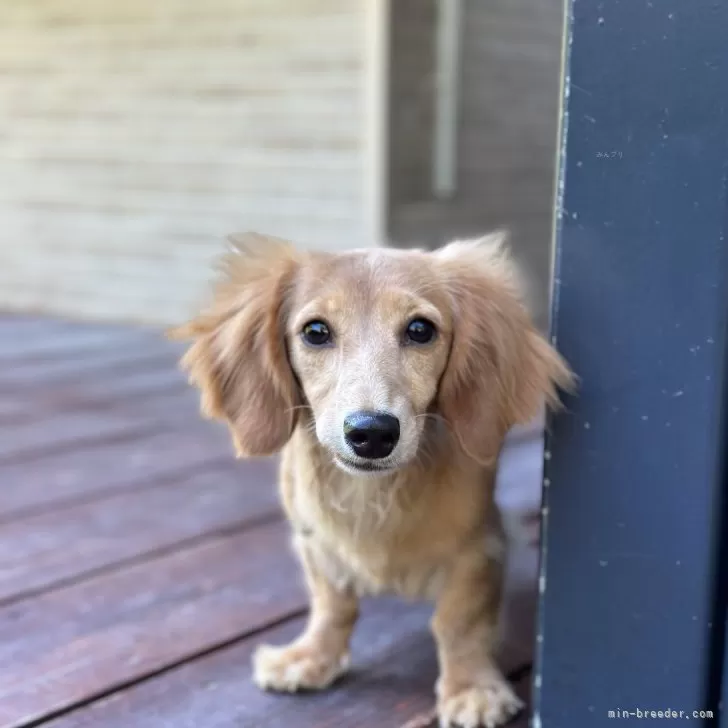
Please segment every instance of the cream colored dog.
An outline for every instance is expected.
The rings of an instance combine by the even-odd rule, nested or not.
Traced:
[[[557,405],[557,388],[572,382],[567,365],[535,329],[523,304],[517,278],[500,233],[470,242],[455,242],[437,251],[374,249],[335,254],[299,251],[286,242],[255,234],[234,236],[210,308],[173,334],[194,339],[182,363],[202,393],[202,412],[228,422],[239,456],[262,456],[282,451],[280,482],[282,499],[310,591],[311,609],[306,631],[289,646],[261,648],[254,657],[254,679],[262,688],[284,691],[325,688],[346,670],[360,595],[388,592],[435,601],[432,628],[438,649],[440,676],[436,686],[438,712],[442,726],[497,726],[519,711],[521,704],[494,661],[493,650],[500,599],[505,544],[493,494],[495,468],[504,437],[513,424],[529,422],[544,404]]]

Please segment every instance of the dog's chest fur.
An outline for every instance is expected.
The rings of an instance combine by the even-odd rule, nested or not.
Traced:
[[[493,502],[492,475],[456,456],[450,459],[441,458],[442,466],[428,469],[423,467],[408,469],[386,478],[352,476],[336,468],[304,431],[298,431],[284,451],[281,467],[281,492],[284,508],[293,528],[295,548],[306,553],[331,583],[341,588],[352,587],[360,596],[391,592],[409,598],[435,599],[456,554],[469,547],[486,549],[498,558],[502,555],[503,539],[498,515]]]

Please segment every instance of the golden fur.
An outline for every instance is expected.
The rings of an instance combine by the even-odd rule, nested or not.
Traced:
[[[202,393],[202,412],[228,422],[239,456],[268,455],[282,450],[280,488],[311,597],[310,622],[302,635],[289,646],[260,648],[255,657],[254,679],[263,688],[279,690],[326,688],[345,670],[360,595],[388,592],[436,602],[432,626],[438,649],[440,676],[436,687],[438,714],[443,725],[494,726],[509,720],[521,704],[491,658],[501,594],[504,543],[493,491],[495,466],[506,433],[513,425],[530,421],[544,404],[557,405],[557,387],[569,386],[572,377],[564,362],[534,327],[523,304],[517,276],[500,233],[475,241],[457,241],[437,251],[358,250],[340,254],[300,251],[283,241],[251,233],[234,237],[209,309],[174,333],[193,340],[182,363]],[[361,472],[352,464],[341,431],[346,414],[363,408],[392,412],[402,425],[399,442],[379,471]],[[402,330],[415,317],[425,317],[437,326],[436,340],[424,346],[403,346]],[[302,342],[301,329],[311,319],[324,320],[335,333],[333,346],[315,348]]]

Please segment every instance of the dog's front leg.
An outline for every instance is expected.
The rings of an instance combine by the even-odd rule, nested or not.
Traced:
[[[440,675],[436,686],[438,715],[442,726],[460,726],[464,728],[491,728],[503,724],[520,711],[522,704],[494,661],[494,654],[498,616],[501,597],[503,564],[497,559],[478,549],[458,558],[448,576],[436,605],[432,626],[437,644],[440,667]]]
[[[315,552],[305,545],[299,545],[298,550],[304,569],[310,600],[310,610],[307,625],[302,634],[290,644],[285,646],[261,646],[253,656],[254,670],[254,682],[263,689],[291,692],[327,688],[347,670],[349,662],[349,644],[351,635],[358,616],[358,598],[348,586],[337,590],[327,579],[316,564]]]

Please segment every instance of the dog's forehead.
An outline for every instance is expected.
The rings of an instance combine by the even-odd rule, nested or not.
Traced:
[[[331,298],[345,297],[352,302],[378,300],[388,292],[404,295],[408,292],[415,293],[434,277],[426,254],[418,250],[402,250],[382,248],[352,249],[344,253],[313,256],[302,271],[300,292],[304,298],[324,297]]]

